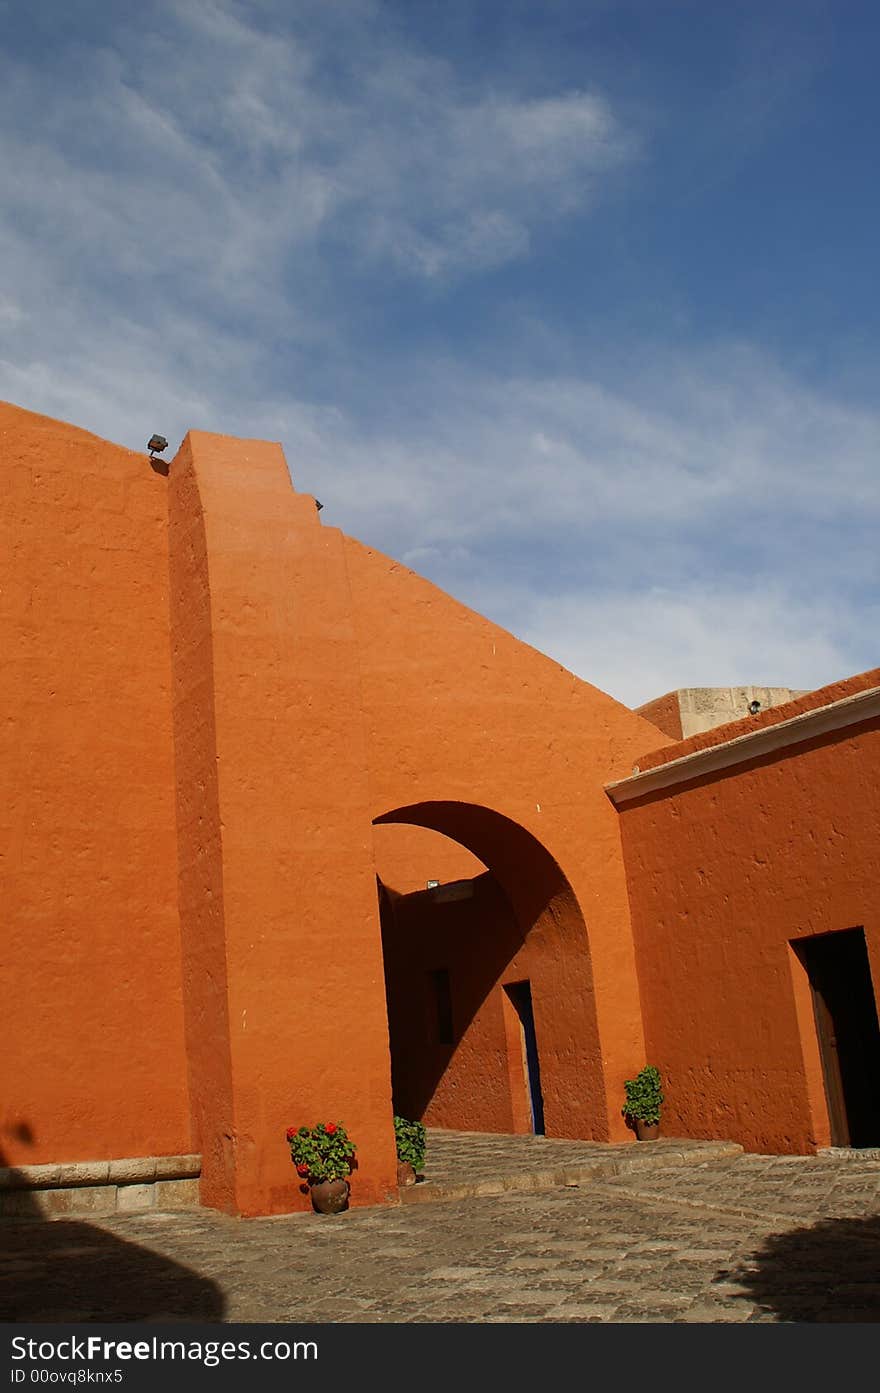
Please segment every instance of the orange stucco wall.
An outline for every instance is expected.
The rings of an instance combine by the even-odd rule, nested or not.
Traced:
[[[810,935],[863,926],[876,990],[880,983],[880,894],[876,830],[880,822],[880,733],[874,720],[645,797],[620,809],[648,1054],[665,1078],[664,1128],[687,1136],[732,1137],[756,1152],[806,1152],[829,1142],[829,1127],[808,987],[790,943]],[[766,725],[879,683],[876,671],[766,713]],[[743,721],[669,749],[669,757],[724,740],[751,726]],[[641,768],[664,761],[645,758]]]
[[[189,1152],[191,1141],[183,1040],[168,630],[167,482],[138,455],[69,426],[0,404],[0,449],[4,494],[0,518],[0,740],[0,854],[3,928],[0,973],[3,1027],[0,1151],[10,1166]]]
[[[678,691],[674,691],[657,698],[637,708],[637,714],[649,721],[673,740],[678,741],[682,739],[682,725],[680,704]]]
[[[405,824],[375,824],[373,828],[373,846],[377,876],[383,884],[401,896],[425,890],[428,880],[438,880],[445,883],[482,874],[486,868],[480,860],[460,844],[431,829]]]

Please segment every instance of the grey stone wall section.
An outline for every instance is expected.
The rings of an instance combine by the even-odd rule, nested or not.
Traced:
[[[749,716],[749,704],[754,700],[760,701],[762,711],[786,703],[804,695],[805,691],[779,687],[740,686],[734,687],[699,688],[678,689],[678,696],[683,739]]]
[[[108,1215],[155,1209],[182,1209],[198,1207],[201,1156],[196,1154],[173,1156],[154,1156],[0,1169],[0,1216],[46,1218]]]

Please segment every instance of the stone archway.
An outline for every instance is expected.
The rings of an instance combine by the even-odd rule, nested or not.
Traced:
[[[560,866],[533,835],[504,815],[470,802],[428,801],[384,813],[375,822],[429,828],[468,849],[486,869],[450,884],[400,893],[380,879],[380,899],[395,1109],[438,1126],[468,1130],[525,1132],[531,1129],[520,1023],[510,987],[527,983],[534,1015],[545,1129],[550,1136],[608,1139],[607,1104],[597,1024],[589,940],[581,908]]]

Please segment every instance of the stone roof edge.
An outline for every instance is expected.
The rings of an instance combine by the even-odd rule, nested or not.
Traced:
[[[875,686],[781,721],[747,732],[722,743],[708,746],[642,772],[636,772],[628,778],[605,785],[605,790],[617,807],[662,788],[685,782],[779,750],[845,727],[866,721],[880,714],[880,686]]]

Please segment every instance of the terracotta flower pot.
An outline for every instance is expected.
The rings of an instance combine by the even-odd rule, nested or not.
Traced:
[[[641,1141],[650,1141],[659,1139],[660,1127],[659,1122],[655,1123],[649,1123],[637,1118],[634,1121],[637,1139]]]
[[[310,1186],[310,1195],[313,1208],[317,1213],[326,1214],[336,1214],[348,1208],[350,1186],[348,1181],[342,1178],[314,1183]]]
[[[399,1187],[407,1187],[416,1184],[416,1173],[411,1163],[407,1162],[397,1162],[397,1182]]]

